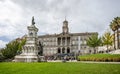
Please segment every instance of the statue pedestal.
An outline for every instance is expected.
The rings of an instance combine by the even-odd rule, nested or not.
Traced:
[[[15,56],[15,57],[14,61],[17,62],[38,62],[39,58],[38,59],[38,55],[34,54],[30,53],[32,54],[29,53],[27,54],[23,54]]]

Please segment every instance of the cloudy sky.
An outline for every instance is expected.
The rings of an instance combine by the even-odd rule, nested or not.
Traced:
[[[79,32],[98,32],[101,36],[109,27],[109,25],[112,19],[117,16],[120,16],[120,0],[0,0],[0,48],[5,46],[5,44],[12,40],[16,38],[21,37],[26,34],[27,34],[27,26],[31,25],[31,19],[33,15],[35,18],[36,25],[39,29],[38,35],[60,33],[62,30],[62,23],[64,20],[66,15],[66,17],[69,23],[70,32],[74,32],[72,33]]]

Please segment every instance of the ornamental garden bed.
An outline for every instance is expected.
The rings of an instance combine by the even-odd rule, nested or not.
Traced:
[[[90,55],[83,55],[78,57],[78,60],[81,61],[95,61],[108,62],[120,62],[120,54],[92,54]]]

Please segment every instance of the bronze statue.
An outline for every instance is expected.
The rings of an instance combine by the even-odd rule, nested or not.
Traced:
[[[34,25],[35,24],[34,19],[34,15],[32,18],[32,25]]]

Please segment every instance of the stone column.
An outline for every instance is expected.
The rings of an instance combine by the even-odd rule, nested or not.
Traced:
[[[61,47],[62,45],[62,36],[61,38]]]
[[[67,48],[65,46],[65,53],[67,53]]]
[[[67,37],[65,37],[65,44],[67,47]]]
[[[32,52],[34,52],[34,48],[32,46]]]
[[[62,47],[61,49],[61,55],[62,53]]]
[[[55,38],[56,40],[55,41],[55,45],[57,45],[57,38]]]

